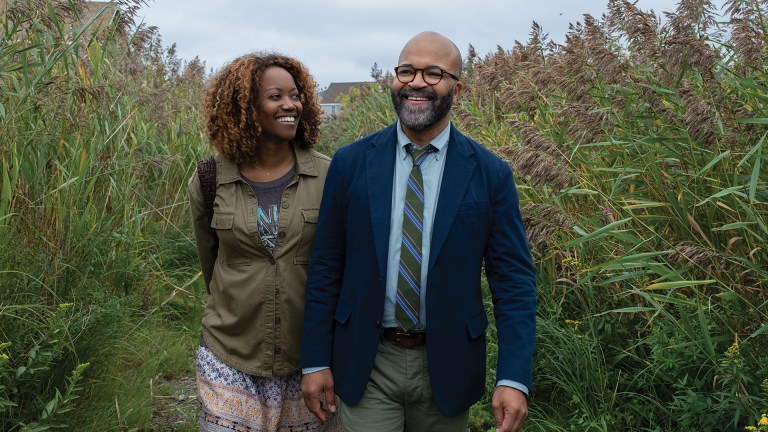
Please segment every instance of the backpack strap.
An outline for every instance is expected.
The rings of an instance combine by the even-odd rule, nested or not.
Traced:
[[[204,207],[210,224],[213,218],[213,209],[216,193],[216,162],[213,156],[210,156],[198,162],[197,171],[201,186]]]

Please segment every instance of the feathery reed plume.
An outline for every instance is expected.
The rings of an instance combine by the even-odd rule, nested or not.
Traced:
[[[674,251],[669,255],[670,260],[676,263],[692,264],[698,268],[700,272],[703,271],[709,274],[716,273],[722,273],[725,268],[725,259],[720,253],[710,248],[697,245],[687,242],[680,242],[673,245]]]
[[[57,24],[53,17],[48,13],[48,3],[55,14],[57,21],[68,23],[76,22],[77,18],[84,9],[86,4],[85,0],[71,0],[71,7],[69,2],[48,2],[45,0],[11,0],[5,2],[5,13],[10,22],[16,23],[22,29],[26,32],[32,31],[36,25],[42,26],[47,32],[53,34],[58,34]]]
[[[697,279],[716,278],[725,282],[724,284],[743,294],[763,298],[768,295],[764,290],[760,288],[763,284],[753,270],[738,261],[731,259],[729,254],[716,251],[710,248],[697,245],[687,242],[679,242],[672,245],[674,250],[668,257],[673,262],[683,264],[691,268],[692,276]]]
[[[477,62],[479,57],[476,50],[472,44],[469,44],[465,58],[463,64],[462,76],[462,80],[466,85],[470,86],[474,81],[475,74],[474,67]]]
[[[607,13],[604,14],[604,20],[607,28],[610,33],[617,33],[621,30],[622,24],[625,20],[624,7],[622,0],[608,0],[607,9]]]
[[[674,13],[665,12],[665,15],[673,32],[679,34],[692,32],[695,36],[700,37],[704,35],[709,28],[713,27],[716,23],[715,12],[715,8],[711,0],[680,0]]]
[[[172,164],[182,161],[183,157],[176,155],[155,155],[133,165],[132,167],[134,174],[141,178],[145,178],[150,172],[155,173],[160,173],[169,169]]]
[[[610,0],[608,5],[609,13],[607,23],[610,30],[616,32],[622,31],[629,43],[629,51],[634,60],[644,62],[655,61],[659,56],[660,43],[659,38],[659,19],[652,10],[646,13],[636,7],[634,3],[627,0]]]
[[[561,101],[561,124],[568,139],[575,142],[590,142],[603,133],[604,126],[609,120],[610,114],[605,110],[601,110],[594,96],[596,92],[602,94],[606,92],[605,85],[618,85],[626,80],[627,64],[613,47],[616,45],[601,24],[590,15],[584,15],[584,23],[571,24],[565,43],[558,52],[550,56],[548,63],[552,79],[548,82],[540,81],[539,85],[543,87],[547,93],[562,94],[566,99]]]
[[[710,0],[682,0],[674,13],[665,13],[668,19],[669,35],[662,42],[662,55],[661,59],[667,66],[670,81],[676,81],[689,68],[696,69],[707,82],[714,77],[714,69],[719,57],[717,51],[706,43],[704,34],[709,27],[715,24],[714,9]]]
[[[546,38],[540,26],[535,21],[532,26],[531,37],[527,46],[516,41],[514,50],[508,52],[499,47],[495,54],[489,56],[483,61],[476,64],[474,69],[476,78],[476,97],[485,98],[497,92],[499,100],[504,107],[511,109],[533,110],[536,106],[536,97],[538,92],[534,79],[535,73],[545,71],[544,64],[543,44]]]
[[[558,230],[570,228],[577,223],[575,219],[558,208],[552,205],[531,203],[521,207],[521,212],[526,230],[530,247],[535,248],[548,245],[553,239]]]
[[[548,184],[552,185],[556,189],[562,189],[568,186],[572,180],[568,171],[557,159],[546,153],[523,147],[516,147],[505,146],[498,148],[497,152],[508,161],[518,175],[527,177],[532,185],[541,186]]]
[[[147,0],[115,0],[114,3],[117,9],[117,13],[115,19],[116,32],[124,36],[127,35],[129,29],[135,27],[136,23],[136,18],[141,8],[147,5]]]
[[[566,35],[566,41],[558,55],[553,58],[551,62],[556,84],[555,88],[559,88],[569,101],[579,103],[591,103],[590,89],[595,85],[595,75],[589,67],[589,60],[587,50],[585,49],[584,28],[580,22],[569,26],[569,31]]]
[[[590,15],[585,13],[584,18],[584,38],[586,42],[584,46],[587,52],[590,65],[596,70],[600,72],[600,76],[603,81],[610,83],[617,83],[623,80],[626,72],[628,68],[626,62],[621,58],[616,50],[610,48],[616,45],[611,39],[606,27],[605,21],[600,22]]]
[[[736,0],[728,0],[725,2],[726,14],[731,15],[730,22],[732,29],[731,40],[736,52],[744,65],[744,69],[751,68],[762,67],[764,56],[764,43],[765,35],[763,23],[768,8],[764,2]]]
[[[472,113],[459,103],[452,108],[452,114],[454,119],[462,130],[469,132],[475,131],[480,125],[479,119]]]
[[[505,81],[506,77],[513,75],[514,67],[511,57],[504,50],[499,47],[495,53],[487,55],[484,60],[475,67],[475,71],[477,79],[477,87],[481,95],[489,91],[494,93]]]
[[[536,131],[536,129],[528,124],[515,119],[510,119],[508,122],[524,147],[536,151],[545,153],[567,160],[568,158],[566,154],[561,151],[561,149],[550,140],[544,137]]]
[[[563,117],[568,119],[565,128],[565,132],[569,140],[577,143],[592,142],[598,137],[603,134],[607,124],[611,123],[610,114],[607,110],[597,110],[598,107],[585,104],[569,104],[563,111]]]
[[[715,142],[717,136],[719,120],[719,114],[708,104],[701,99],[695,92],[690,82],[686,81],[682,87],[678,90],[687,107],[686,113],[684,118],[689,136],[699,142],[706,147],[711,147]]]

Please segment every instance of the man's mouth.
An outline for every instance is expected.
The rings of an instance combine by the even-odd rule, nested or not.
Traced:
[[[423,102],[430,101],[435,99],[435,95],[430,93],[419,92],[409,91],[400,91],[400,97],[406,99],[410,101],[419,102]]]

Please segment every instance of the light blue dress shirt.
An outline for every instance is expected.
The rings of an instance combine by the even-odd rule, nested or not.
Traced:
[[[394,173],[390,233],[388,248],[388,269],[386,277],[386,291],[382,327],[389,328],[398,327],[395,317],[395,300],[398,282],[400,254],[402,239],[403,214],[408,178],[413,166],[412,158],[405,148],[412,143],[402,130],[398,120],[397,131],[398,142]],[[445,156],[449,138],[450,124],[429,143],[438,150],[426,155],[420,165],[423,180],[424,192],[424,208],[422,250],[421,284],[419,316],[421,322],[415,329],[424,329],[426,324],[426,294],[428,266],[433,225],[445,162]]]

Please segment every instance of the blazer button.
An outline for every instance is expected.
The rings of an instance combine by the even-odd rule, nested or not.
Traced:
[[[287,209],[289,207],[289,203],[286,201],[282,203],[282,207],[283,209]]]
[[[276,262],[274,257],[270,257],[270,264],[275,265]]]

